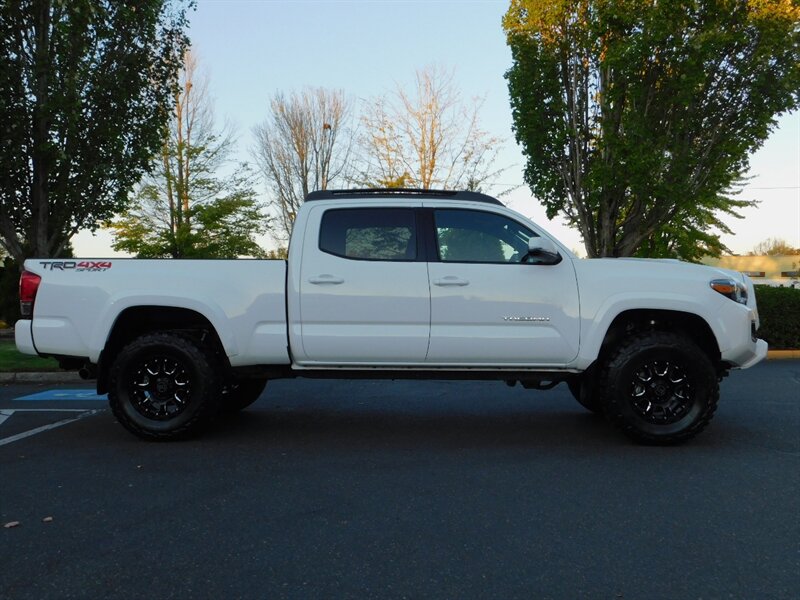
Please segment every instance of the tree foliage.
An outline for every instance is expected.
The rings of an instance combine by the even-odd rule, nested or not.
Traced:
[[[784,239],[770,237],[757,244],[748,254],[752,256],[764,256],[795,255],[800,254],[800,248],[796,248],[792,246]]]
[[[265,258],[275,260],[286,260],[288,257],[288,248],[282,246],[275,249],[269,250],[266,253]]]
[[[399,85],[392,95],[380,97],[368,102],[361,118],[360,146],[362,154],[361,180],[366,184],[393,187],[413,187],[425,189],[477,189],[483,184],[489,182],[504,170],[493,168],[502,141],[480,128],[479,113],[482,102],[476,99],[471,103],[463,102],[454,80],[454,73],[438,67],[429,67],[417,71],[413,91],[409,92]]]
[[[22,0],[0,3],[0,122],[3,131],[0,159],[0,242],[19,265],[28,256],[52,257],[62,255],[70,237],[80,229],[94,229],[126,205],[128,195],[161,145],[163,127],[168,120],[170,103],[187,38],[185,34],[187,5],[163,0]]]
[[[239,256],[263,256],[264,252],[254,239],[255,235],[266,232],[268,220],[256,200],[249,171],[245,165],[234,166],[231,173],[227,160],[234,140],[228,128],[218,129],[215,125],[211,103],[207,91],[207,80],[198,73],[196,57],[187,52],[181,74],[180,89],[174,96],[171,121],[159,154],[152,162],[150,175],[141,182],[132,206],[110,225],[114,233],[113,249],[132,253],[142,258],[235,258]]]
[[[791,0],[667,0],[513,0],[503,22],[514,63],[507,73],[516,137],[528,159],[524,178],[551,218],[560,213],[582,233],[588,256],[668,255],[694,259],[703,253],[718,254],[725,249],[714,230],[728,231],[721,219],[749,203],[732,198],[732,191],[748,169],[748,155],[762,144],[775,124],[775,115],[798,107],[800,83],[800,8]]]
[[[284,244],[290,236],[296,214],[309,192],[326,189],[339,181],[347,181],[352,143],[351,112],[350,102],[341,91],[321,88],[306,88],[300,92],[287,95],[278,92],[270,102],[270,113],[266,120],[253,129],[256,139],[255,156],[267,186],[269,197],[277,220],[273,235]]]

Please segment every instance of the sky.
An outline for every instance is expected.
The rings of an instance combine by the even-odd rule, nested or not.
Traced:
[[[565,226],[558,217],[551,222],[522,180],[524,159],[513,138],[511,114],[504,74],[512,62],[500,21],[508,6],[508,0],[364,0],[197,0],[197,9],[190,16],[190,38],[203,70],[207,73],[218,122],[230,121],[238,133],[238,157],[252,162],[252,128],[266,119],[269,99],[277,92],[289,93],[307,86],[341,89],[357,103],[392,91],[398,84],[411,86],[416,70],[433,65],[455,70],[455,80],[465,101],[476,97],[485,99],[480,114],[482,128],[505,140],[497,165],[507,167],[491,194],[519,186],[502,199],[507,205],[531,218],[571,248],[585,254],[578,232]],[[745,253],[767,237],[779,237],[800,248],[800,112],[781,117],[768,140],[751,158],[750,178],[739,198],[759,200],[759,206],[742,211],[744,219],[726,218],[733,233],[721,239],[735,253]],[[96,236],[84,231],[73,239],[77,256],[113,256],[110,233],[100,231]],[[269,239],[263,239],[264,247],[275,247]]]

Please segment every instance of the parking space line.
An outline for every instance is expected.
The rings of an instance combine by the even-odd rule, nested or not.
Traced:
[[[107,401],[107,395],[98,395],[94,389],[52,389],[15,398],[14,401],[78,401],[82,400],[97,401]]]
[[[4,438],[0,438],[0,446],[12,443],[20,440],[79,420],[86,417],[102,412],[104,409],[81,411],[81,413],[75,417],[66,419],[53,423],[38,427],[34,429]],[[7,418],[12,415],[5,413],[24,412],[34,412],[30,411],[5,410],[0,412]],[[70,411],[66,410],[52,412],[74,412],[81,409],[74,409]],[[50,412],[45,409],[35,412]]]
[[[66,409],[62,408],[43,408],[39,409],[6,409],[0,410],[0,414],[6,414],[10,415],[17,412],[22,412],[26,413],[31,412],[85,412],[91,409],[86,408],[70,408]]]

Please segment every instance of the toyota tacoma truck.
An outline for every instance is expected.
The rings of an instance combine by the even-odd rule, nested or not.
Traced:
[[[243,409],[260,396],[269,380],[292,377],[495,380],[545,390],[564,382],[578,402],[589,410],[603,414],[628,436],[643,443],[666,444],[688,440],[710,422],[718,404],[720,379],[731,369],[748,368],[766,357],[767,343],[757,338],[759,322],[753,283],[741,273],[676,261],[615,258],[581,260],[539,226],[490,197],[473,191],[373,190],[313,191],[297,214],[286,260],[27,259],[19,286],[23,318],[15,326],[16,345],[21,352],[57,358],[63,368],[76,369],[108,397],[114,416],[131,432],[144,438],[167,439],[193,434],[221,412]]]

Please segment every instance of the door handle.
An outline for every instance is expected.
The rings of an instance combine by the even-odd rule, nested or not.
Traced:
[[[433,280],[434,285],[441,286],[465,286],[469,284],[469,281],[455,276],[447,276],[442,278]]]
[[[336,285],[344,283],[344,279],[328,274],[323,274],[315,277],[310,277],[308,281],[312,284],[329,284]]]

